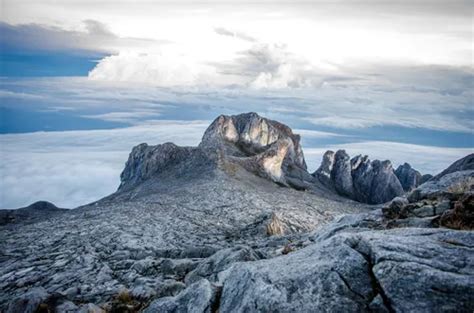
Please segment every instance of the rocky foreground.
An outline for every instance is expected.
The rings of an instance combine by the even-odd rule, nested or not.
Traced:
[[[250,113],[236,116],[220,116],[210,125],[198,147],[180,147],[170,143],[154,146],[141,144],[133,149],[121,177],[121,184],[117,192],[94,203],[67,211],[42,203],[44,214],[32,207],[4,214],[0,228],[0,312],[368,312],[473,312],[474,303],[474,153],[463,158],[435,177],[424,176],[406,164],[394,171],[389,161],[372,161],[360,155],[351,159],[344,151],[326,153],[320,168],[313,174],[308,173],[299,137],[283,124]]]

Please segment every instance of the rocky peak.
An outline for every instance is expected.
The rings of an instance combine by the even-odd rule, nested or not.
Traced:
[[[154,146],[150,146],[146,143],[142,143],[133,148],[125,167],[121,175],[121,184],[118,190],[124,190],[129,188],[150,178],[156,174],[168,169],[170,166],[175,165],[185,160],[190,157],[194,149],[189,147],[180,147],[172,143],[165,143]]]
[[[407,163],[403,163],[405,164],[401,165],[396,169],[395,174],[398,178],[403,188],[406,192],[410,191],[416,188],[421,183],[422,177],[421,173],[411,167],[411,165]]]
[[[170,143],[153,146],[141,144],[133,148],[121,177],[120,191],[126,190],[148,179],[166,171],[177,170],[181,172],[194,172],[197,176],[199,169],[198,164],[207,163],[212,165],[204,169],[228,168],[229,163],[240,166],[250,172],[278,183],[297,188],[306,189],[313,181],[313,177],[307,173],[305,160],[300,143],[300,137],[292,132],[291,128],[281,123],[261,117],[255,113],[246,113],[233,116],[222,115],[215,119],[205,132],[201,142],[198,147],[180,147]]]
[[[389,201],[395,197],[404,193],[403,189],[399,181],[394,172],[390,160],[383,161],[375,160],[371,162],[368,156],[358,155],[351,159],[349,155],[343,150],[339,150],[335,153],[332,151],[328,151],[324,154],[322,163],[319,168],[313,175],[326,186],[336,191],[340,194],[361,202],[374,204],[383,203]]]
[[[209,147],[224,148],[227,155],[240,157],[257,155],[270,149],[272,145],[281,145],[286,147],[285,161],[302,168],[306,170],[306,165],[302,149],[300,143],[300,136],[293,133],[290,127],[276,121],[264,118],[252,112],[233,116],[222,115],[215,119],[205,132],[199,147]]]

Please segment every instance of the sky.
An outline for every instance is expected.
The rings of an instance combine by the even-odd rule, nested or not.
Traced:
[[[303,148],[311,171],[318,167],[326,149],[346,149],[351,155],[367,154],[373,159],[390,159],[395,167],[407,161],[423,173],[437,173],[459,158],[474,152],[473,49],[472,4],[468,1],[222,1],[89,1],[66,0],[60,1],[2,0],[0,7],[0,208],[17,208],[41,199],[51,201],[59,206],[71,208],[94,201],[115,191],[119,184],[119,176],[132,146],[144,142],[157,144],[169,141],[184,145],[197,145],[208,124],[219,114],[235,114],[252,111],[287,124],[302,135]]]

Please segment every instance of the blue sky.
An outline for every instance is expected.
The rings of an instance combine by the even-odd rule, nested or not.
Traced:
[[[114,191],[119,183],[119,174],[133,145],[143,142],[154,144],[171,141],[183,144],[197,144],[206,126],[218,115],[255,111],[264,116],[284,122],[302,134],[304,151],[311,170],[317,168],[324,150],[346,148],[351,154],[364,153],[374,158],[391,159],[395,166],[407,161],[423,172],[435,173],[474,149],[473,102],[472,33],[469,1],[455,1],[447,5],[436,1],[419,3],[350,1],[331,4],[314,1],[285,2],[265,1],[252,5],[242,5],[233,1],[199,4],[180,0],[173,4],[168,2],[112,2],[66,1],[61,5],[54,1],[37,2],[6,0],[0,22],[0,151],[2,155],[0,209],[27,205],[36,200],[50,200],[61,206],[72,207],[93,201]]]

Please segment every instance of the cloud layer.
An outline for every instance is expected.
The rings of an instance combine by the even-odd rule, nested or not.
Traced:
[[[162,121],[147,125],[122,129],[60,132],[42,132],[25,134],[5,135],[0,135],[0,154],[2,161],[0,165],[0,208],[15,208],[24,206],[39,200],[45,200],[50,201],[61,207],[71,208],[97,200],[115,191],[120,182],[119,177],[132,147],[142,142],[157,144],[171,141],[181,145],[196,145],[209,122],[199,121]]]

